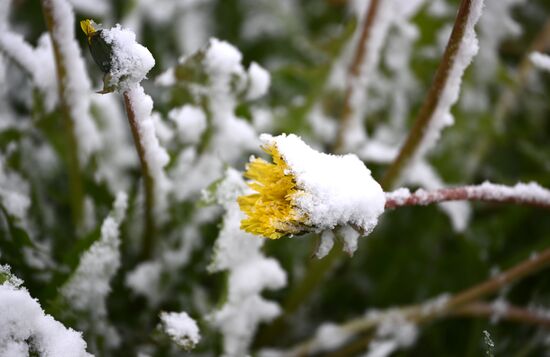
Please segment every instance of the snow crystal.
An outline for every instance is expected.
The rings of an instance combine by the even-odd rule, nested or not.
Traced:
[[[490,320],[492,324],[494,324],[498,323],[501,318],[506,315],[509,309],[509,304],[505,299],[504,297],[500,296],[498,298],[494,300],[491,304],[492,314]]]
[[[109,72],[111,85],[116,85],[119,90],[124,91],[145,79],[147,74],[155,64],[155,60],[150,52],[147,48],[136,42],[136,37],[135,33],[127,29],[123,29],[118,23],[114,28],[101,30],[101,35],[105,42],[112,46],[112,50],[111,67]]]
[[[0,154],[0,203],[9,214],[18,220],[18,224],[24,224],[26,221],[26,215],[31,203],[29,196],[30,192],[29,184],[17,173],[6,168],[4,158]]]
[[[54,24],[51,33],[54,44],[58,47],[61,57],[60,59],[65,67],[65,88],[63,96],[66,101],[69,108],[71,118],[74,122],[75,135],[79,144],[79,156],[82,166],[86,165],[87,160],[91,154],[95,153],[101,146],[101,140],[96,126],[90,114],[90,105],[91,83],[86,71],[85,64],[81,54],[80,48],[75,38],[75,16],[70,4],[65,0],[44,0],[43,5],[50,8],[53,16]]]
[[[435,190],[444,187],[444,183],[429,163],[424,159],[420,159],[412,163],[413,164],[405,171],[405,182],[411,184],[415,184],[430,190]],[[453,228],[457,232],[461,232],[465,230],[469,221],[471,213],[471,208],[468,202],[462,201],[458,201],[454,202],[444,202],[437,205],[442,211],[446,213],[450,220]]]
[[[270,74],[263,68],[256,63],[252,62],[248,69],[249,85],[248,90],[246,95],[247,99],[252,100],[258,99],[266,94],[271,82]]]
[[[293,134],[274,137],[263,133],[260,138],[266,145],[275,145],[288,165],[292,175],[296,178],[297,187],[305,193],[296,197],[296,205],[308,216],[309,224],[319,230],[332,229],[339,225],[345,225],[352,224],[363,230],[364,235],[370,233],[377,224],[379,215],[384,212],[385,197],[382,188],[372,177],[369,169],[353,154],[338,156],[318,152],[309,147],[297,136]]]
[[[80,333],[64,326],[49,315],[44,313],[37,300],[33,299],[25,289],[21,289],[5,283],[0,286],[0,322],[0,356],[26,356],[31,350],[40,351],[43,356],[74,357],[88,357],[93,356],[86,352],[86,343],[82,338]]]
[[[472,196],[479,196],[485,199],[501,201],[508,199],[513,199],[518,198],[528,202],[539,203],[546,203],[550,202],[550,190],[544,188],[535,182],[525,183],[518,183],[513,186],[507,186],[488,182],[484,182],[483,184],[475,186],[467,186],[468,194]]]
[[[240,73],[243,71],[241,63],[242,55],[235,47],[227,42],[212,38],[209,43],[208,49],[205,56],[205,65],[209,73],[216,75],[225,75],[235,73]]]
[[[335,324],[331,323],[325,323],[318,327],[315,335],[315,339],[313,344],[314,348],[313,350],[308,352],[311,354],[319,353],[320,352],[333,350],[341,346],[350,339],[353,335],[352,333],[345,330],[341,327]]]
[[[277,289],[286,285],[286,274],[277,261],[264,256],[260,250],[265,240],[240,230],[240,222],[245,216],[240,210],[236,198],[249,190],[239,172],[228,168],[224,179],[218,186],[216,194],[217,200],[226,210],[221,231],[215,244],[213,260],[209,268],[212,271],[228,270],[229,274],[227,299],[224,305],[209,316],[208,320],[221,331],[224,337],[224,356],[245,356],[259,322],[270,321],[281,313],[281,309],[277,304],[266,300],[260,296],[262,289]]]
[[[549,55],[538,52],[532,52],[529,57],[532,63],[538,68],[545,71],[550,72],[550,57]]]
[[[352,227],[348,225],[344,225],[338,229],[338,233],[342,239],[343,245],[343,249],[348,255],[352,256],[357,249],[358,245],[358,240],[361,234],[357,230]]]
[[[384,357],[388,356],[393,352],[400,348],[406,348],[411,346],[416,340],[418,333],[416,325],[406,320],[404,316],[398,312],[390,314],[384,318],[378,326],[375,340],[370,343],[367,357]]]
[[[334,244],[334,233],[330,230],[326,230],[321,233],[320,239],[320,243],[315,254],[315,255],[317,259],[321,259],[328,255],[328,254],[331,250]]]
[[[145,296],[149,300],[150,305],[155,306],[159,302],[160,294],[159,295],[160,287],[160,280],[162,272],[162,266],[160,262],[152,261],[154,262],[147,262],[139,264],[136,268],[127,274],[125,283],[131,290],[137,294]]]
[[[117,272],[120,265],[120,255],[119,248],[120,244],[119,231],[119,227],[125,215],[127,204],[127,195],[122,192],[117,195],[111,214],[104,221],[101,227],[101,236],[81,257],[79,264],[77,268],[69,280],[61,289],[62,294],[73,307],[78,310],[90,312],[98,316],[104,316],[106,312],[105,299],[110,291],[110,281]]]
[[[196,344],[198,344],[200,337],[199,329],[195,320],[190,317],[186,312],[161,312],[160,317],[161,323],[160,328],[179,346],[187,350],[194,348]]]
[[[176,123],[178,136],[182,141],[184,143],[197,143],[200,141],[201,137],[207,126],[207,120],[206,115],[203,110],[199,107],[191,105],[185,105],[181,107],[172,109],[168,114],[169,119]]]

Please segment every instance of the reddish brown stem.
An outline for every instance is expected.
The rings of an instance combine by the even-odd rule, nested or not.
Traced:
[[[135,113],[128,92],[124,92],[123,95],[129,123],[135,146],[140,162],[144,185],[144,232],[141,256],[142,259],[148,259],[151,255],[153,250],[155,225],[153,216],[154,202],[154,180],[146,158],[145,148],[141,139],[139,125],[136,119]]]
[[[385,208],[390,209],[406,206],[425,205],[449,201],[467,200],[472,201],[479,201],[497,203],[508,203],[533,206],[539,208],[550,209],[550,191],[542,188],[539,195],[527,195],[519,190],[515,190],[511,187],[496,185],[469,186],[452,188],[444,188],[432,191],[418,190],[416,192],[401,196],[397,193],[388,193]],[[503,188],[508,192],[495,192],[495,187]]]
[[[492,304],[479,302],[475,302],[454,310],[451,314],[451,316],[482,317],[489,317],[498,316],[499,319],[512,321],[536,325],[540,325],[546,327],[550,327],[550,316],[547,316],[528,309],[515,306],[507,306],[505,311],[498,312]]]
[[[391,189],[416,153],[426,134],[426,130],[429,126],[448,80],[450,72],[453,67],[461,42],[464,36],[466,25],[470,16],[472,4],[472,0],[462,0],[455,21],[454,26],[441,61],[435,75],[434,79],[417,116],[414,125],[411,130],[397,157],[387,170],[382,182],[384,189]]]

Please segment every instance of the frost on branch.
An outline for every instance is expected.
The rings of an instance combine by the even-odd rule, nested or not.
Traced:
[[[227,299],[222,307],[211,314],[209,318],[210,322],[221,331],[224,337],[224,356],[245,356],[259,323],[270,321],[281,313],[278,305],[263,298],[260,293],[265,289],[278,289],[286,286],[286,274],[276,260],[265,257],[261,251],[264,240],[240,230],[240,222],[243,216],[236,202],[237,196],[248,191],[246,185],[242,179],[240,173],[232,169],[227,169],[225,177],[218,187],[216,194],[217,201],[224,207],[226,212],[223,221],[223,225],[215,245],[214,257],[209,268],[212,272],[229,271],[228,290]]]
[[[112,212],[104,221],[101,227],[101,238],[96,242],[81,256],[80,263],[68,282],[61,289],[62,294],[75,309],[88,312],[97,317],[104,317],[106,314],[106,305],[105,299],[110,291],[110,282],[120,267],[120,255],[119,248],[120,244],[119,229],[121,223],[125,216],[127,204],[127,197],[125,193],[119,193],[116,198]]]
[[[423,189],[419,189],[412,193],[407,188],[401,188],[392,192],[386,193],[386,208],[392,208],[409,205],[424,205],[447,201],[462,200],[472,200],[492,202],[504,202],[529,205],[545,208],[550,208],[550,191],[533,182],[527,183],[518,183],[513,186],[508,186],[487,182],[482,184],[452,188],[445,188],[429,191]]]
[[[161,312],[160,317],[161,321],[159,327],[172,341],[180,347],[186,350],[190,350],[196,346],[200,340],[200,336],[199,329],[195,320],[194,320],[185,312]]]
[[[531,53],[529,59],[530,57],[531,62],[538,68],[545,71],[550,72],[550,57],[549,55],[538,52],[533,52],[534,53]]]
[[[472,0],[467,20],[464,26],[464,33],[458,45],[459,47],[454,57],[451,59],[452,65],[448,72],[445,84],[439,93],[437,104],[429,120],[429,124],[423,136],[423,140],[420,145],[416,154],[416,158],[421,158],[430,150],[434,147],[441,134],[444,127],[452,125],[455,122],[450,110],[457,101],[459,97],[462,78],[466,69],[470,64],[477,53],[479,49],[478,42],[474,28],[481,16],[484,0]]]
[[[19,287],[20,281],[10,276],[8,267],[0,266],[0,276],[7,275],[11,277],[0,284],[0,356],[25,356],[37,354],[43,356],[76,357],[88,357],[93,356],[86,352],[86,343],[82,338],[80,333],[64,326],[49,315],[45,314],[37,300],[32,298],[26,289]]]
[[[321,232],[339,227],[345,242],[345,249],[351,254],[356,248],[358,235],[368,235],[377,225],[379,215],[383,213],[385,200],[382,188],[372,177],[369,169],[354,155],[337,156],[318,152],[306,145],[300,138],[293,134],[275,137],[265,134],[260,137],[264,144],[264,150],[273,156],[273,164],[258,158],[252,158],[247,167],[246,176],[252,180],[248,185],[258,193],[239,197],[240,208],[249,216],[242,222],[241,227],[248,232],[274,239],[290,234],[299,234],[308,231]],[[326,236],[323,251],[327,248],[328,241]],[[361,234],[349,233],[355,229]]]
[[[154,180],[155,200],[156,198],[155,207],[157,213],[162,215],[166,207],[166,203],[168,193],[171,187],[171,183],[164,170],[169,161],[169,156],[166,150],[160,145],[155,128],[154,119],[152,115],[153,105],[153,101],[151,97],[145,93],[143,88],[140,84],[135,84],[124,93],[128,99],[128,103],[135,116],[135,123],[138,129],[141,143],[144,149],[145,159],[148,165],[149,173]]]

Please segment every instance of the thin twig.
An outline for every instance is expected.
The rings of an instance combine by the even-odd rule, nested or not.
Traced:
[[[435,75],[434,79],[415,120],[414,125],[411,130],[397,157],[387,170],[385,175],[382,180],[382,187],[387,190],[391,189],[418,150],[423,141],[428,128],[434,117],[434,113],[442,96],[443,90],[445,89],[449,75],[452,69],[463,38],[465,33],[467,23],[470,16],[472,4],[473,0],[462,0],[455,21],[454,26],[441,61]]]
[[[519,322],[529,324],[538,325],[546,327],[550,327],[550,316],[538,313],[529,309],[515,306],[507,306],[504,311],[498,311],[493,304],[480,302],[475,302],[457,309],[450,313],[449,317],[480,317],[491,318],[498,315],[499,320],[505,320]]]
[[[66,61],[61,50],[60,40],[57,35],[56,30],[56,23],[52,1],[42,0],[42,7],[45,20],[51,38],[56,66],[60,106],[63,114],[66,139],[68,144],[68,161],[70,198],[73,220],[76,229],[78,229],[83,218],[84,208],[84,201],[83,182],[79,156],[78,157],[79,147],[75,127],[75,121],[78,119],[73,117],[67,101],[67,90],[66,86],[67,80],[67,74]]]
[[[135,146],[139,159],[141,167],[144,186],[144,216],[145,220],[144,225],[144,232],[142,249],[140,258],[145,259],[149,258],[152,252],[155,227],[154,216],[154,180],[148,163],[146,159],[145,148],[141,138],[139,126],[137,122],[135,112],[133,108],[131,100],[127,91],[126,90],[123,94],[127,115]]]
[[[365,17],[362,28],[353,59],[348,71],[348,80],[344,100],[344,104],[340,120],[340,125],[338,129],[337,137],[334,151],[340,151],[343,147],[345,143],[345,137],[353,114],[352,101],[353,94],[355,90],[358,90],[356,83],[361,74],[361,70],[367,50],[367,42],[370,36],[371,30],[377,14],[379,6],[379,0],[372,0],[366,10]],[[367,88],[361,88],[365,90]]]
[[[386,200],[385,209],[391,209],[406,206],[425,205],[449,201],[465,200],[498,203],[508,203],[533,206],[539,208],[550,209],[550,190],[545,189],[535,184],[526,185],[524,184],[519,184],[514,187],[490,184],[486,183],[481,185],[450,188],[444,188],[431,191],[420,189],[413,193],[399,190],[392,192],[386,194]]]
[[[436,319],[456,315],[461,311],[473,313],[475,309],[479,310],[479,306],[470,308],[468,306],[487,296],[495,293],[507,285],[540,271],[550,265],[550,247],[540,253],[533,255],[509,269],[485,281],[438,302],[430,301],[420,304],[398,308],[394,308],[375,314],[353,319],[341,325],[341,329],[351,335],[356,335],[365,333],[376,327],[389,316],[393,314],[399,314],[408,321],[416,323],[426,323]],[[288,356],[301,356],[306,355],[317,347],[317,342],[314,337],[297,345],[283,355]],[[517,321],[517,310],[513,310],[514,317]],[[361,343],[364,347],[365,342],[354,342]],[[544,324],[548,323],[545,318]]]

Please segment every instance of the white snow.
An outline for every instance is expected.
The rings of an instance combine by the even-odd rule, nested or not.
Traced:
[[[191,105],[185,105],[181,107],[172,109],[168,114],[168,118],[176,124],[178,136],[183,143],[199,143],[201,136],[206,129],[207,125],[207,120],[206,115],[203,110],[199,107]]]
[[[222,307],[210,314],[208,318],[211,324],[220,330],[224,337],[224,356],[230,357],[247,355],[248,349],[258,325],[262,322],[270,321],[280,313],[280,307],[275,303],[266,300],[260,295],[263,289],[278,289],[286,285],[286,274],[276,260],[265,257],[261,251],[264,239],[247,233],[240,230],[240,222],[245,216],[240,210],[236,198],[249,190],[239,172],[228,168],[224,179],[218,186],[216,194],[217,200],[225,209],[224,223],[214,247],[214,256],[209,268],[213,272],[227,270],[229,274],[227,299]]]
[[[547,204],[550,203],[550,190],[547,189],[534,182],[526,183],[518,183],[513,186],[508,186],[486,182],[485,182],[480,185],[472,186],[467,186],[468,194],[475,197],[482,197],[486,199],[491,199],[500,201],[508,199],[513,199],[517,198],[526,201],[537,203],[543,203]]]
[[[315,255],[317,259],[321,259],[328,255],[329,251],[330,252],[334,245],[334,233],[330,230],[326,230],[321,233],[320,239],[320,243],[315,254]]]
[[[190,317],[186,312],[160,312],[160,329],[169,336],[175,344],[187,350],[194,348],[200,340],[200,335],[198,326],[195,320]]]
[[[379,215],[384,211],[385,198],[383,190],[377,182],[372,178],[370,170],[353,154],[338,156],[318,152],[309,147],[297,136],[293,134],[274,137],[263,133],[259,139],[266,145],[275,145],[284,160],[288,164],[291,174],[296,178],[297,188],[305,192],[296,197],[295,201],[298,209],[302,211],[307,217],[307,224],[312,226],[316,231],[321,231],[339,226],[353,225],[362,230],[365,235],[370,233],[377,224]]]
[[[531,61],[537,68],[545,71],[550,72],[550,55],[545,54],[538,52],[532,52],[529,57]]]
[[[398,312],[387,314],[378,326],[376,333],[376,337],[369,345],[369,350],[365,357],[385,357],[389,355],[400,348],[406,348],[413,345],[418,335],[418,329],[416,325],[406,320],[404,316]]]
[[[51,10],[55,23],[51,33],[52,39],[54,43],[58,48],[61,56],[61,60],[65,69],[65,90],[63,96],[69,108],[71,118],[74,122],[74,126],[75,134],[79,145],[79,156],[81,166],[85,166],[90,155],[96,152],[101,145],[100,137],[96,126],[90,114],[91,83],[86,71],[85,63],[81,55],[80,48],[75,38],[75,18],[73,10],[70,4],[65,0],[44,0],[44,6],[48,6]]]
[[[330,323],[323,323],[318,327],[312,344],[315,348],[308,353],[313,354],[325,351],[330,351],[335,349],[341,346],[354,336],[353,334],[345,330],[340,326],[336,324]]]
[[[429,190],[436,190],[445,186],[442,180],[435,171],[433,167],[424,158],[415,161],[408,167],[404,174],[404,183],[418,185]],[[467,227],[471,214],[471,208],[469,203],[464,201],[456,201],[454,202],[444,202],[439,204],[438,206],[442,211],[446,213],[450,220],[454,230],[457,232],[462,232]]]
[[[249,67],[248,71],[249,85],[246,97],[250,100],[254,100],[264,96],[267,92],[270,85],[271,79],[269,72],[256,63],[252,62]]]
[[[145,262],[140,264],[133,270],[126,275],[125,283],[134,293],[145,296],[151,306],[156,306],[161,298],[160,290],[161,292],[160,280],[162,272],[162,266],[160,262],[154,261],[150,262]]]
[[[237,48],[225,41],[221,41],[215,38],[211,38],[209,44],[207,51],[205,55],[205,61],[204,63],[208,72],[216,76],[223,76],[225,75],[242,73],[243,69],[241,63],[242,55]]]
[[[111,85],[115,85],[120,91],[125,91],[131,89],[136,84],[145,79],[147,74],[155,64],[155,60],[150,52],[147,48],[136,42],[136,37],[135,33],[127,29],[123,29],[118,23],[116,26],[110,29],[105,29],[101,31],[101,35],[105,42],[112,46],[112,56],[111,67],[109,72]]]
[[[166,151],[160,144],[155,131],[155,125],[152,115],[153,105],[153,101],[151,97],[145,93],[143,87],[138,84],[134,84],[125,92],[128,97],[131,107],[134,113],[140,137],[141,144],[143,145],[145,153],[145,159],[148,165],[150,173],[154,180],[155,198],[155,210],[161,217],[166,205],[167,195],[171,187],[171,183],[165,174],[164,167],[169,163],[169,156]]]
[[[451,113],[451,107],[458,101],[463,76],[466,69],[470,64],[477,53],[479,49],[478,42],[474,28],[481,16],[484,0],[474,0],[471,2],[469,15],[464,28],[464,34],[456,54],[453,60],[452,67],[449,71],[446,83],[442,90],[436,107],[429,121],[429,124],[425,131],[423,139],[415,155],[416,159],[423,157],[426,153],[434,147],[441,134],[441,131],[447,126],[454,124],[454,119]]]
[[[121,191],[117,196],[113,206],[113,210],[104,221],[101,227],[101,237],[81,256],[79,264],[76,270],[66,284],[62,287],[61,292],[66,299],[76,310],[87,311],[97,316],[103,317],[106,313],[105,299],[110,291],[110,282],[120,267],[120,255],[119,248],[120,244],[119,227],[125,215],[127,204],[127,195]]]
[[[27,220],[27,212],[31,203],[30,196],[30,189],[29,185],[17,172],[10,170],[6,167],[4,157],[0,154],[0,202],[9,215],[13,217],[17,220],[17,224],[24,224]]]
[[[27,356],[31,350],[38,351],[44,356],[75,357],[88,357],[93,356],[86,352],[86,344],[80,333],[64,326],[49,315],[44,313],[37,300],[32,298],[24,288],[19,288],[9,283],[0,284],[0,356]]]

